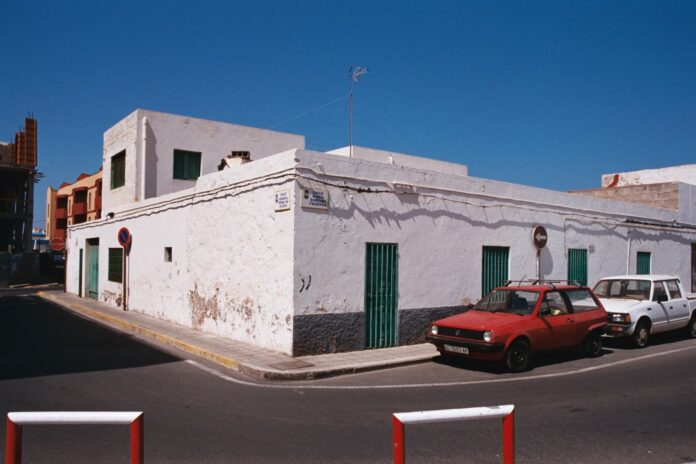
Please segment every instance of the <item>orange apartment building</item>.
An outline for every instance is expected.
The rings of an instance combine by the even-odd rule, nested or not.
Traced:
[[[46,231],[47,239],[51,240],[56,238],[67,239],[67,226],[77,224],[101,218],[102,202],[102,169],[91,175],[82,173],[73,184],[65,182],[57,189],[47,188]]]

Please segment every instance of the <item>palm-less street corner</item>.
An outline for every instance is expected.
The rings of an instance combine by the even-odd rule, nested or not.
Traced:
[[[391,463],[391,415],[396,412],[511,404],[516,408],[516,455],[519,462],[696,462],[689,439],[696,431],[692,411],[696,410],[696,373],[688,367],[696,361],[696,342],[674,334],[656,339],[653,346],[638,351],[620,343],[608,345],[599,359],[590,360],[567,352],[542,357],[530,372],[510,375],[482,365],[443,362],[436,358],[415,364],[312,380],[266,380],[247,375],[148,336],[115,329],[50,302],[29,290],[6,290],[0,298],[2,324],[0,386],[1,410],[132,410],[145,412],[145,462],[178,463],[204,462]],[[24,461],[37,463],[124,462],[128,451],[128,431],[115,426],[38,426],[25,428]],[[408,427],[407,432],[407,462],[501,462],[500,424],[496,420]],[[631,437],[630,444],[617,447],[613,436],[616,432]]]

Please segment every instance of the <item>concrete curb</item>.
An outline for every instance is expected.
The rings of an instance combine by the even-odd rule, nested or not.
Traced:
[[[108,326],[153,339],[163,344],[177,348],[181,350],[207,359],[229,368],[240,371],[240,362],[236,360],[188,343],[144,327],[120,319],[86,307],[78,304],[67,304],[56,299],[42,291],[36,293],[43,299],[51,302],[66,309],[89,318],[106,323]]]
[[[290,372],[282,370],[262,367],[225,356],[205,348],[183,341],[171,336],[87,307],[79,304],[67,303],[42,290],[36,293],[41,298],[69,311],[104,324],[111,328],[138,335],[148,338],[160,343],[208,360],[225,367],[259,379],[274,380],[309,380],[347,374],[377,370],[389,367],[397,367],[430,361],[433,355],[414,355],[393,360],[384,361],[364,362],[351,366],[344,366],[316,368]]]

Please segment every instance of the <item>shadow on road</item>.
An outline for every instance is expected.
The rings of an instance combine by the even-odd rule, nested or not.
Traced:
[[[122,334],[88,321],[56,307],[33,295],[0,294],[0,380],[137,367],[180,361],[180,359],[136,340],[131,336]]]

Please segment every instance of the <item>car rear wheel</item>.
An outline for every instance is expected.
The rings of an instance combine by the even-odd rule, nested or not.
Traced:
[[[529,344],[523,340],[519,340],[512,343],[508,349],[505,356],[505,363],[509,370],[513,372],[522,372],[529,369],[531,362],[531,352]]]
[[[602,349],[601,333],[597,331],[594,331],[587,335],[583,346],[583,350],[586,356],[591,357],[597,357],[601,355]]]
[[[649,324],[644,320],[640,320],[637,325],[633,335],[633,341],[635,346],[639,348],[643,348],[648,345],[649,337]]]
[[[693,314],[687,326],[687,333],[690,339],[691,338],[696,338],[696,313]]]

